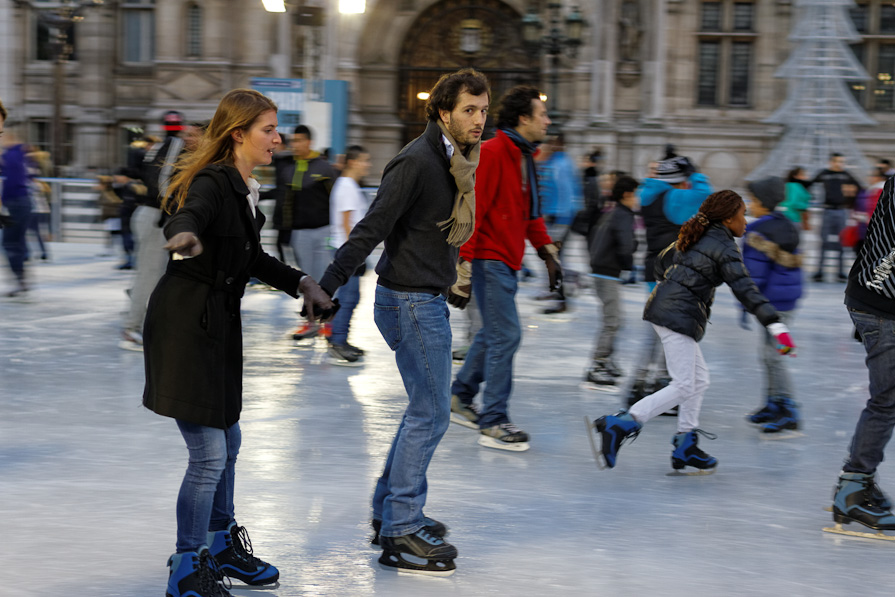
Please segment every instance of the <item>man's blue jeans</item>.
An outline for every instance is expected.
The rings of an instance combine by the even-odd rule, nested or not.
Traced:
[[[189,464],[180,489],[177,502],[177,554],[196,550],[207,543],[206,535],[210,531],[226,530],[229,524],[235,520],[234,495],[235,465],[241,442],[241,433],[238,422],[225,430],[176,420],[177,424],[186,442],[189,453]]]
[[[866,353],[865,363],[868,369],[870,398],[860,416],[851,442],[849,457],[843,468],[844,472],[874,473],[884,457],[884,450],[892,435],[895,424],[895,320],[883,318],[869,313],[849,309],[849,313],[863,342]]]
[[[513,359],[521,341],[521,329],[515,302],[517,287],[517,272],[501,261],[475,259],[472,263],[472,290],[481,311],[483,326],[476,335],[450,391],[466,404],[471,403],[482,382],[486,381],[483,397],[483,407],[478,426],[483,429],[508,422],[508,401],[512,389]]]
[[[353,313],[360,299],[360,277],[355,275],[350,277],[346,283],[338,289],[334,297],[339,299],[340,307],[331,323],[332,331],[331,342],[336,345],[343,345],[347,343],[347,339],[350,329],[350,324]]]
[[[426,470],[437,446],[449,425],[450,416],[451,334],[448,308],[444,295],[395,291],[377,285],[374,307],[374,320],[384,339],[395,353],[396,363],[409,398],[409,403],[391,446],[383,472],[377,483],[373,498],[373,517],[382,520],[381,535],[391,537],[412,534],[422,528],[427,491]]]

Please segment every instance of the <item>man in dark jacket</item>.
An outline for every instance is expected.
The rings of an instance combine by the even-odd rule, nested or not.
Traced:
[[[616,378],[609,371],[619,369],[612,362],[615,339],[619,329],[622,313],[620,294],[621,276],[623,271],[633,271],[633,255],[638,245],[634,237],[634,210],[637,204],[636,191],[639,183],[634,179],[623,175],[616,182],[612,191],[612,200],[617,204],[610,212],[602,217],[593,232],[589,244],[590,259],[597,296],[601,302],[602,326],[597,334],[591,368],[584,379],[598,389],[615,390]]]
[[[847,279],[843,263],[843,248],[839,240],[839,235],[846,224],[847,210],[853,207],[856,196],[861,189],[860,183],[844,168],[845,158],[840,153],[834,153],[830,156],[829,167],[819,172],[813,179],[811,184],[822,183],[824,190],[824,210],[820,234],[821,238],[820,255],[817,270],[812,279],[816,282],[822,282],[824,278],[823,271],[826,250],[836,250],[838,269],[838,280],[844,283]]]
[[[480,308],[483,326],[478,332],[451,389],[451,408],[453,421],[480,430],[479,445],[518,452],[529,449],[528,435],[509,420],[508,407],[512,386],[514,356],[521,342],[521,328],[516,307],[517,273],[521,268],[527,239],[547,263],[551,290],[558,290],[557,274],[561,276],[556,248],[539,213],[538,189],[535,178],[533,154],[537,145],[546,135],[550,120],[538,89],[528,86],[517,86],[505,93],[500,102],[496,137],[483,144],[481,162],[476,181],[476,231],[461,249],[457,281],[449,298],[451,304],[464,309],[471,289]],[[479,412],[472,402],[484,380],[483,407]]]
[[[337,174],[325,157],[311,149],[313,135],[307,125],[297,125],[291,139],[291,154],[279,155],[274,162],[276,177],[274,224],[278,230],[291,230],[290,242],[296,264],[315,279],[320,279],[329,261],[330,251],[328,242],[330,227],[330,193]],[[293,335],[294,340],[302,340],[315,337],[321,329],[316,322],[304,321]]]
[[[450,419],[451,332],[446,294],[455,280],[459,247],[471,237],[475,221],[475,172],[490,96],[487,78],[470,68],[442,77],[431,91],[427,106],[428,124],[424,133],[406,146],[385,168],[380,188],[365,217],[357,223],[320,280],[321,287],[331,296],[343,285],[384,238],[386,247],[375,270],[379,276],[374,307],[374,321],[396,357],[397,365],[409,397],[409,404],[397,432],[373,497],[374,542],[383,548],[380,564],[410,572],[438,575],[453,574],[457,549],[442,540],[447,527],[423,514],[427,491],[426,470]],[[427,564],[412,563],[403,553],[427,560]]]
[[[895,516],[891,511],[893,503],[875,484],[875,473],[884,456],[884,451],[895,428],[895,370],[895,255],[891,240],[895,235],[895,206],[892,177],[886,183],[876,209],[869,223],[865,242],[850,272],[845,293],[845,303],[867,353],[866,363],[868,368],[870,397],[858,420],[849,448],[849,454],[839,477],[833,505],[833,517],[839,531],[841,523],[857,522],[873,529],[895,531]]]

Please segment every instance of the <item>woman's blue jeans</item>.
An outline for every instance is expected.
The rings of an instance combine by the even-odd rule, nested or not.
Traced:
[[[377,285],[374,307],[374,320],[384,339],[395,353],[396,363],[409,398],[409,402],[391,446],[383,472],[377,483],[373,498],[373,517],[382,520],[381,535],[395,537],[414,533],[423,527],[423,513],[427,492],[427,468],[437,446],[449,426],[450,408],[451,348],[452,338],[447,304],[444,295],[395,291]]]
[[[189,463],[178,496],[176,513],[177,519],[177,553],[196,551],[207,542],[207,532],[225,530],[235,518],[234,507],[234,491],[235,465],[241,442],[241,431],[237,422],[228,429],[213,428],[177,420],[177,424],[185,440],[189,453]]]

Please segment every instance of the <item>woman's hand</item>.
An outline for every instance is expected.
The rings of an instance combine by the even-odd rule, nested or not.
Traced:
[[[175,260],[178,254],[182,258],[189,258],[198,256],[203,252],[203,248],[199,239],[194,233],[188,232],[180,232],[172,237],[163,248],[171,252],[175,253]]]

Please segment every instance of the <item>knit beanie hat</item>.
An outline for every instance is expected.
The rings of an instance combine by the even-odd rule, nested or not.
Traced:
[[[681,156],[676,156],[659,161],[655,169],[655,179],[672,184],[674,184],[686,181],[695,170],[688,158]]]
[[[770,211],[774,211],[777,205],[783,201],[785,197],[785,184],[782,178],[772,176],[761,180],[749,182],[746,186],[750,192],[764,207]]]

